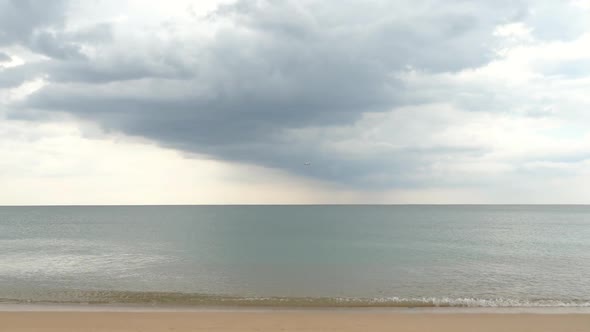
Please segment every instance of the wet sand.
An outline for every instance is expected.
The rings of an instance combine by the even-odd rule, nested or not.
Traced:
[[[311,310],[289,311],[254,311],[229,310],[225,311],[197,311],[159,312],[155,311],[135,312],[31,311],[11,311],[0,312],[0,331],[115,331],[119,332],[156,331],[233,331],[237,332],[254,331],[266,332],[275,331],[299,332],[306,331],[368,331],[463,332],[479,331],[484,332],[521,331],[550,332],[558,331],[565,332],[590,332],[590,314],[543,314],[515,313],[511,314],[495,313],[406,313],[381,311]]]

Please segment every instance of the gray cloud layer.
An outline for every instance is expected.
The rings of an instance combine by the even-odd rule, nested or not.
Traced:
[[[11,61],[12,58],[6,53],[2,52],[0,52],[0,62],[7,62]]]
[[[351,126],[366,113],[385,112],[401,106],[423,104],[437,100],[441,96],[414,93],[398,74],[414,70],[431,74],[450,73],[481,66],[494,59],[497,40],[492,34],[498,25],[521,21],[535,23],[537,38],[572,38],[583,32],[584,26],[573,13],[570,22],[550,20],[555,29],[541,29],[547,21],[543,14],[563,7],[544,4],[536,7],[543,15],[532,15],[528,2],[500,1],[473,2],[465,1],[415,1],[410,5],[402,2],[314,1],[307,2],[243,0],[221,7],[207,18],[213,22],[228,22],[211,39],[153,40],[153,45],[125,46],[112,41],[110,24],[100,24],[84,31],[66,31],[54,28],[62,26],[65,12],[61,2],[0,1],[0,45],[19,43],[49,59],[2,71],[0,87],[15,86],[36,76],[45,75],[50,83],[19,104],[20,110],[11,115],[18,117],[26,110],[66,112],[101,124],[105,129],[147,138],[169,147],[232,161],[245,161],[324,179],[356,185],[418,185],[416,170],[441,154],[448,156],[482,155],[486,149],[456,146],[435,146],[424,148],[398,148],[359,155],[355,150],[334,152],[321,140],[313,142],[303,132],[296,136],[292,133],[305,128]],[[302,167],[303,161],[312,161],[314,167]],[[96,48],[99,52],[84,52],[87,47]]]
[[[24,0],[0,0],[0,45],[5,45],[15,43],[19,43],[28,44],[36,29],[50,27],[61,27],[65,19],[65,1],[59,0],[46,1]]]

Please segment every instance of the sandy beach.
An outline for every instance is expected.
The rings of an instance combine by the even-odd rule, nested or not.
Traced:
[[[590,331],[590,314],[507,314],[489,313],[481,314],[459,313],[407,313],[380,311],[332,311],[328,310],[312,311],[237,311],[154,312],[0,312],[0,331],[115,331],[119,332],[156,331],[233,331],[237,332],[254,331],[382,331],[407,331],[472,332],[531,331],[540,332],[547,331],[575,332]]]

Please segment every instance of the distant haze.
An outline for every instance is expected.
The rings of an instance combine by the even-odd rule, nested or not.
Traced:
[[[0,0],[0,188],[0,205],[45,204],[400,203],[590,203],[590,2],[585,0],[459,1],[262,0],[134,1]]]

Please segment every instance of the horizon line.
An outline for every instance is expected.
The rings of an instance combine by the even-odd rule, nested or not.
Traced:
[[[26,204],[6,205],[0,204],[0,208],[3,207],[158,207],[168,206],[172,207],[176,206],[181,207],[196,206],[217,206],[221,207],[226,206],[590,206],[590,203],[306,203],[302,204],[296,203],[278,203],[258,204],[242,203],[220,204],[213,203],[211,204]]]

